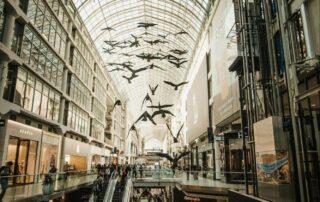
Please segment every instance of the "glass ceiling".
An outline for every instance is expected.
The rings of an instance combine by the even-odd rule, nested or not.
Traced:
[[[180,87],[176,92],[173,87],[164,83],[163,81],[170,81],[174,83],[179,83],[184,81],[189,70],[189,61],[190,61],[204,23],[207,18],[207,14],[210,9],[212,0],[73,0],[86,26],[106,65],[106,72],[118,68],[122,70],[109,72],[109,73],[119,91],[128,101],[134,116],[137,117],[145,110],[146,103],[141,110],[142,102],[148,92],[154,104],[174,104],[181,89]],[[109,63],[123,63],[129,61],[129,68],[136,69],[147,67],[149,69],[136,73],[137,77],[132,79],[130,85],[124,76],[130,77],[132,73],[129,69],[123,66]],[[156,58],[149,61],[145,58],[143,54],[150,54]],[[150,92],[149,85],[152,87],[159,85],[154,95]],[[173,63],[184,62],[179,69]],[[186,53],[179,55],[179,52],[172,52],[177,49]],[[148,27],[143,27],[144,23],[154,23]],[[159,67],[150,68],[151,63]]]

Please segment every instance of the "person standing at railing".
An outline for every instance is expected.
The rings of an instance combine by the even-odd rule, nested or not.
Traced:
[[[1,176],[0,181],[1,187],[0,202],[2,202],[2,200],[4,196],[7,189],[8,185],[9,178],[8,178],[12,173],[12,169],[13,163],[14,162],[10,161],[8,162],[7,162],[6,166],[2,166],[0,169],[0,178]]]
[[[140,178],[144,177],[143,176],[143,168],[141,164],[139,168]]]
[[[137,166],[135,163],[132,168],[133,172],[133,177],[136,178],[137,178]]]
[[[54,164],[55,163],[50,163],[50,168],[48,172],[49,173],[51,178],[52,178],[53,182],[55,182],[56,178],[57,169]]]

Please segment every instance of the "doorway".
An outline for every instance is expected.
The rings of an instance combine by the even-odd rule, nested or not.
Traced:
[[[36,163],[38,143],[37,141],[22,139],[17,137],[13,137],[11,136],[9,140],[8,147],[7,157],[7,161],[12,161],[14,164],[13,175],[18,175],[18,177],[16,177],[11,180],[10,179],[11,184],[20,184],[33,183],[35,179],[35,175],[34,177],[36,167]]]

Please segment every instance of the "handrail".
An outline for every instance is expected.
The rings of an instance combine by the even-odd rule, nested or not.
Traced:
[[[104,200],[102,201],[107,202],[113,201],[112,200],[114,193],[115,187],[118,180],[117,170],[116,172],[116,170],[112,172],[108,185],[107,189],[105,193]]]
[[[96,174],[96,170],[79,170],[77,171],[67,171],[51,173],[47,172],[49,173],[42,173],[30,174],[16,175],[0,176],[0,179],[10,178],[27,177],[46,176],[44,175],[60,175],[71,174],[69,175],[76,174],[85,174],[83,173],[90,174]]]
[[[133,185],[131,178],[131,172],[129,172],[127,176],[126,184],[125,187],[123,195],[122,202],[130,202],[130,201]]]

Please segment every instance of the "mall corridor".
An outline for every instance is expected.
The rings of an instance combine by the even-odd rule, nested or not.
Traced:
[[[0,0],[0,201],[65,202],[218,202],[320,202],[320,0]]]

